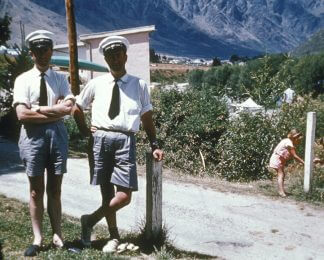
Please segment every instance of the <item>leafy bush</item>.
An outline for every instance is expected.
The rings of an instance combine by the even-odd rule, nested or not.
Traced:
[[[188,80],[189,84],[197,89],[200,89],[202,85],[203,81],[204,71],[202,70],[193,70],[188,73]]]
[[[293,74],[294,78],[294,83],[298,93],[303,94],[307,94],[312,93],[316,96],[324,93],[324,83],[319,84],[324,78],[324,53],[318,55],[305,56],[299,59],[297,64],[291,70]]]
[[[17,76],[24,72],[28,70],[32,67],[32,62],[30,57],[26,48],[20,49],[16,46],[16,49],[20,52],[19,56],[13,59],[6,58],[5,60],[4,56],[0,58],[0,91],[2,92],[0,96],[0,133],[13,140],[16,141],[18,140],[20,128],[20,124],[17,119],[16,113],[12,106],[13,98],[13,92],[14,82]]]
[[[277,138],[277,134],[272,126],[272,121],[268,117],[261,114],[253,115],[249,113],[241,113],[239,117],[233,120],[229,123],[225,134],[221,138],[216,148],[216,150],[220,158],[220,162],[217,166],[217,170],[222,176],[228,180],[248,181],[262,179],[269,177],[269,174],[266,167],[272,150]]]
[[[0,106],[2,111],[7,112],[10,110],[13,99],[13,92],[14,82],[17,76],[26,71],[32,68],[33,64],[31,59],[26,48],[20,49],[16,45],[16,48],[20,54],[15,58],[13,60],[1,58],[0,61],[0,89],[5,90],[6,95],[0,97]]]
[[[217,166],[217,171],[220,175],[228,180],[249,181],[267,178],[271,176],[267,168],[271,154],[274,148],[282,138],[285,138],[291,129],[296,128],[305,134],[307,112],[314,110],[314,101],[306,97],[304,101],[288,105],[284,105],[281,110],[271,115],[258,114],[254,115],[247,113],[241,113],[239,117],[230,121],[225,133],[221,137],[216,149],[219,154],[219,158],[220,162]],[[302,158],[304,155],[304,140],[297,148],[297,152]]]
[[[173,90],[168,91],[155,91],[152,96],[153,103],[155,110],[155,120],[157,128],[158,136],[167,155],[165,161],[168,166],[177,168],[189,173],[196,174],[204,172],[211,173],[217,162],[217,158],[214,152],[214,148],[225,129],[227,115],[227,111],[224,103],[218,98],[212,95],[207,91],[198,91],[192,90],[182,93]],[[143,163],[143,150],[147,147],[144,133],[137,134],[138,144],[138,157]]]
[[[86,153],[87,151],[88,143],[88,139],[82,136],[82,135],[79,131],[76,123],[73,117],[69,115],[64,121],[68,134],[70,150],[74,152],[82,153]],[[90,126],[91,117],[89,112],[85,112],[85,116],[88,126]]]

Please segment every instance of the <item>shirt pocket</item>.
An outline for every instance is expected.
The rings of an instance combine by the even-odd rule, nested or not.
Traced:
[[[125,104],[124,108],[125,112],[129,115],[136,115],[140,114],[141,107],[138,101],[130,99],[129,98]]]

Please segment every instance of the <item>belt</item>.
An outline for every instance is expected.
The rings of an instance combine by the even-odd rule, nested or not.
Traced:
[[[113,129],[109,129],[102,127],[100,127],[92,126],[97,128],[97,130],[100,130],[108,132],[113,132],[122,133],[128,135],[134,134],[133,132],[121,130]]]

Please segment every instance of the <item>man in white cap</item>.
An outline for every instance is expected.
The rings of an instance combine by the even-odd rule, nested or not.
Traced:
[[[156,132],[152,117],[152,107],[146,83],[137,77],[127,74],[125,67],[129,43],[126,38],[119,36],[111,36],[102,40],[99,45],[99,51],[103,55],[111,71],[90,81],[77,98],[74,115],[80,130],[85,135],[93,134],[94,140],[93,150],[94,156],[94,174],[90,183],[101,186],[102,206],[90,215],[81,215],[81,223],[82,227],[81,240],[86,247],[91,245],[90,237],[93,226],[104,217],[107,221],[111,238],[103,248],[103,252],[115,252],[119,243],[119,234],[116,221],[116,211],[122,208],[130,203],[132,192],[138,190],[136,167],[136,159],[135,134],[138,130],[141,121],[151,144],[153,156],[157,160],[163,160],[163,152],[159,147],[156,138]],[[92,103],[91,132],[85,122],[82,111],[90,106]]]
[[[22,124],[19,142],[20,155],[26,168],[27,173],[30,186],[30,200],[29,205],[34,238],[33,243],[29,246],[25,252],[25,256],[35,256],[40,251],[43,238],[42,231],[42,224],[44,208],[43,202],[45,186],[45,182],[44,173],[46,168],[47,176],[46,181],[47,203],[47,208],[53,232],[52,242],[55,247],[63,247],[63,240],[61,232],[61,186],[63,174],[66,172],[66,165],[68,150],[68,136],[62,118],[66,115],[70,114],[75,100],[70,90],[66,77],[53,71],[49,66],[51,57],[53,52],[53,33],[45,30],[39,30],[29,34],[26,38],[26,43],[30,49],[30,53],[35,64],[33,68],[17,77],[14,84],[13,106],[15,107],[18,119]]]

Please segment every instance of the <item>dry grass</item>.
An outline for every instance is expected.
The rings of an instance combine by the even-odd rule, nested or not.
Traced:
[[[41,251],[38,256],[32,259],[209,259],[214,258],[210,256],[192,252],[181,251],[174,247],[167,237],[168,232],[164,227],[162,237],[154,243],[154,247],[151,241],[145,240],[143,227],[139,227],[139,231],[130,233],[121,231],[121,242],[130,242],[140,246],[140,250],[136,252],[127,251],[121,254],[107,254],[100,251],[107,241],[107,230],[106,226],[100,225],[96,226],[93,233],[96,239],[92,243],[92,247],[87,249],[83,248],[79,240],[81,227],[79,219],[73,218],[66,215],[63,216],[62,225],[63,235],[65,239],[66,249],[56,249],[52,247],[50,239],[51,237],[51,230],[48,216],[45,214],[43,223],[44,239]],[[24,250],[30,245],[32,238],[32,233],[29,214],[28,205],[17,200],[8,198],[0,194],[0,259],[23,259]],[[72,252],[68,248],[73,248],[80,249],[79,253]]]

